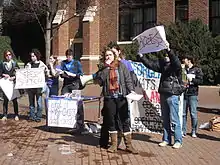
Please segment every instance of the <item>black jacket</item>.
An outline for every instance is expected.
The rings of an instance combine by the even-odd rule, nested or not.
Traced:
[[[120,62],[119,65],[118,69],[119,75],[119,81],[120,91],[121,93],[124,97],[132,91],[134,91],[134,87],[132,81],[132,79],[130,73],[124,64]],[[107,67],[105,67],[103,68],[97,72],[94,78],[99,84],[101,87],[102,85],[102,94],[105,98],[105,96],[110,96],[109,89],[109,68]]]
[[[199,85],[201,85],[203,82],[203,73],[201,69],[195,66],[192,67],[187,69],[186,68],[186,73],[189,74],[194,74],[195,76],[189,84],[189,85],[185,93],[185,95],[197,96],[198,95]]]
[[[12,67],[9,71],[8,68],[7,70],[6,63],[3,62],[5,61],[1,62],[0,63],[0,79],[2,76],[2,74],[8,74],[10,77],[15,76],[15,70],[18,69],[19,69],[19,67],[16,61],[12,60]]]
[[[168,55],[170,59],[170,65],[166,65],[164,59],[153,60],[148,58],[144,56],[140,58],[144,65],[148,68],[156,72],[162,73],[161,74],[161,75],[159,87],[158,91],[160,94],[175,95],[179,95],[179,92],[173,87],[172,82],[174,77],[177,77],[180,84],[182,84],[182,74],[181,64],[178,58],[174,53],[172,49],[171,51],[167,51]]]

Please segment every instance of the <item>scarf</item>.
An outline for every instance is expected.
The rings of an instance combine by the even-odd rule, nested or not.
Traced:
[[[110,92],[116,91],[120,88],[119,87],[118,79],[116,71],[118,69],[119,63],[118,61],[115,61],[113,62],[109,65],[110,69],[109,77],[110,87],[109,85]]]

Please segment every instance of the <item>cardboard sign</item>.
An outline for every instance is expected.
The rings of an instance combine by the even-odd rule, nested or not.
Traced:
[[[77,107],[78,103],[77,100],[68,99],[64,98],[49,98],[48,101],[47,105],[48,107],[47,120],[48,126],[57,127],[74,128],[76,127],[77,117]]]
[[[44,70],[41,68],[27,68],[23,69],[20,69],[16,70],[16,80],[15,89],[19,89],[36,88],[43,88],[45,84],[45,77]]]
[[[166,49],[165,43],[166,39],[165,30],[164,31],[164,26],[157,26],[146,30],[142,33],[135,37],[133,40],[137,40],[139,44],[139,53],[146,54],[144,53],[157,52],[161,50]]]

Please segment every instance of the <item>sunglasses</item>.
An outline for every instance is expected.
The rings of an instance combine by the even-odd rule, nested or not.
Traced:
[[[11,56],[11,54],[6,54],[6,56]]]

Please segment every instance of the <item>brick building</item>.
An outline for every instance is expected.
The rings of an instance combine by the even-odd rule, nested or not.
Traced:
[[[64,56],[65,50],[71,47],[74,51],[77,58],[80,58],[83,65],[84,73],[89,74],[97,70],[97,61],[102,50],[110,41],[116,41],[120,44],[130,43],[133,37],[134,37],[142,32],[158,23],[167,25],[171,22],[174,22],[178,19],[182,21],[187,21],[191,19],[198,18],[202,19],[203,22],[208,25],[213,32],[219,34],[220,32],[220,0],[110,0],[94,0],[94,3],[90,4],[84,16],[82,16],[77,12],[80,5],[79,4],[80,0],[71,0],[65,16],[67,18],[75,14],[74,18],[64,24],[59,28],[57,37],[53,41],[53,54]]]

